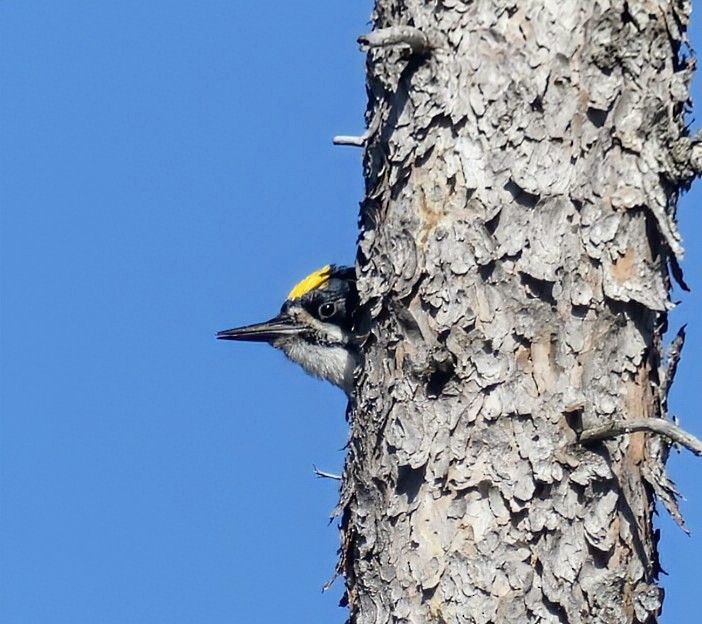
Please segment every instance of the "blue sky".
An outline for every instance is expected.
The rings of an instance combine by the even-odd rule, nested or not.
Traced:
[[[333,575],[339,533],[327,520],[336,500],[336,483],[314,477],[311,464],[340,473],[346,434],[343,393],[306,376],[271,348],[215,341],[214,331],[271,317],[294,282],[326,262],[353,263],[358,205],[363,187],[359,149],[331,146],[332,135],[363,132],[364,59],[354,40],[366,30],[371,1],[233,3],[229,1],[5,1],[0,2],[0,412],[0,619],[4,624],[306,622],[344,623],[346,612],[337,607],[342,583],[323,595],[320,588]],[[685,622],[698,610],[699,562],[702,558],[701,461],[683,453],[672,458],[669,470],[688,500],[683,506],[693,537],[687,538],[662,513],[660,521],[667,602],[662,622]],[[702,229],[697,188],[681,202],[680,216],[687,249],[685,267],[692,290],[672,317],[673,327],[688,321],[689,338],[672,406],[686,428],[702,436],[698,402],[702,340]],[[694,23],[693,41],[702,42],[702,30]]]

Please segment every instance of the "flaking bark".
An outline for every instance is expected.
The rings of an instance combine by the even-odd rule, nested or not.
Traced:
[[[676,511],[674,489],[665,476],[666,441],[640,432],[582,446],[577,434],[585,428],[625,419],[664,418],[667,386],[660,378],[670,279],[682,251],[675,221],[675,200],[697,168],[680,158],[691,66],[685,59],[687,2],[576,0],[397,2],[377,0],[373,29],[405,27],[421,45],[371,47],[368,58],[369,124],[365,156],[366,197],[361,210],[359,287],[367,309],[370,333],[355,403],[350,412],[351,436],[342,492],[342,558],[351,620],[354,624],[415,623],[654,623],[661,608],[658,558],[652,520],[656,492]]]

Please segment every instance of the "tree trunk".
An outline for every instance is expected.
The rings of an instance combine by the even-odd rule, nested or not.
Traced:
[[[669,303],[669,271],[681,281],[677,260],[682,252],[674,220],[677,191],[694,176],[683,120],[692,68],[684,57],[689,4],[659,0],[522,0],[444,0],[437,2],[377,0],[368,45],[369,129],[365,152],[366,198],[362,206],[358,277],[369,325],[364,365],[350,412],[351,434],[342,495],[342,570],[352,623],[654,623],[663,600],[652,515],[656,493],[676,513],[674,492],[663,471],[668,447],[656,436],[639,432],[587,444],[579,444],[579,431],[612,421],[666,416],[662,340]]]

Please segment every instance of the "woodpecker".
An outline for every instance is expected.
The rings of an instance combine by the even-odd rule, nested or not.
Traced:
[[[354,370],[358,365],[360,340],[354,332],[356,314],[359,302],[354,268],[327,265],[306,277],[291,290],[278,315],[268,321],[218,332],[216,338],[226,340],[265,342],[283,351],[288,358],[301,366],[309,374],[324,379],[341,388],[349,397],[353,389]]]

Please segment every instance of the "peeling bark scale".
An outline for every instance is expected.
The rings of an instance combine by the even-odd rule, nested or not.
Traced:
[[[376,0],[373,28],[411,26],[431,43],[427,51],[399,45],[371,47],[368,58],[369,126],[377,125],[365,148],[366,197],[362,206],[358,274],[370,328],[355,404],[350,408],[351,435],[342,491],[342,545],[340,570],[346,577],[350,620],[355,624],[413,623],[654,623],[661,609],[662,594],[652,514],[656,495],[676,514],[674,489],[664,474],[667,446],[658,438],[641,432],[580,446],[577,431],[613,420],[666,417],[661,367],[670,280],[682,251],[674,217],[678,191],[692,180],[692,168],[672,154],[686,136],[683,119],[693,64],[686,57],[687,2],[655,0],[436,0]]]

